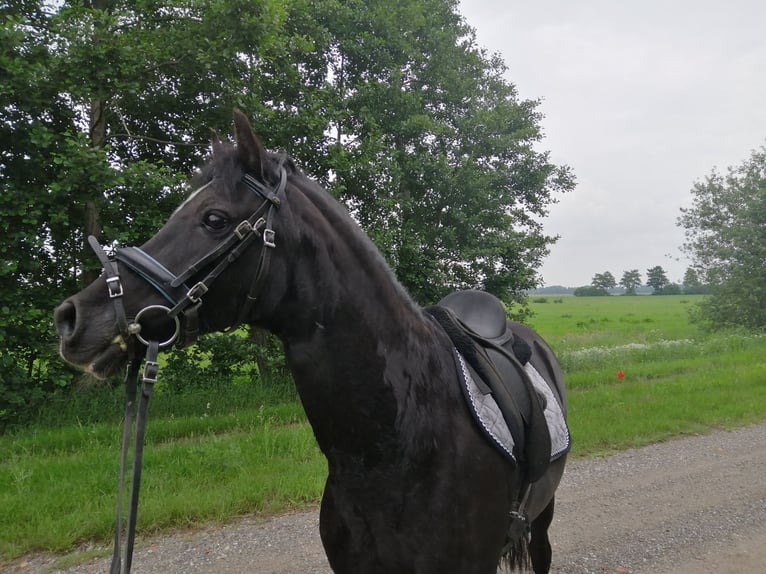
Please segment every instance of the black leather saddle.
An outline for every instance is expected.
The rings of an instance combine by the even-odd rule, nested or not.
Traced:
[[[551,439],[544,413],[544,399],[534,388],[524,368],[532,355],[532,349],[527,342],[513,334],[502,303],[490,293],[474,290],[455,292],[441,300],[437,305],[425,309],[443,328],[457,349],[465,358],[475,382],[483,394],[492,394],[514,438],[516,461],[526,469],[526,481],[533,482],[540,478],[550,464],[551,450]]]

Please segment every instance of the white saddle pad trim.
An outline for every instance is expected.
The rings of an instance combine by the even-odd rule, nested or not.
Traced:
[[[465,388],[477,421],[482,427],[484,431],[507,455],[513,462],[517,462],[513,452],[515,441],[495,400],[491,394],[483,394],[474,380],[463,357],[459,352],[455,351],[461,368]],[[562,408],[557,398],[539,372],[528,362],[524,368],[536,390],[544,396],[546,400],[544,414],[551,438],[551,461],[569,451],[571,444],[571,439]]]
[[[562,409],[557,396],[555,396],[551,388],[531,363],[527,363],[524,367],[535,389],[545,397],[546,403],[544,414],[550,434],[551,440],[551,461],[570,449],[571,438]]]
[[[463,375],[464,381],[475,417],[486,433],[511,459],[516,464],[516,458],[513,453],[515,442],[500,410],[496,402],[491,394],[483,394],[475,382],[462,355],[456,351]]]

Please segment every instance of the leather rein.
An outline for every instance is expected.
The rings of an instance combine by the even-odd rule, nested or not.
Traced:
[[[145,358],[133,352],[129,361],[125,379],[126,393],[118,485],[118,495],[114,542],[110,574],[129,574],[132,565],[148,405],[159,372],[158,351],[176,344],[182,347],[195,343],[199,333],[198,311],[202,304],[202,298],[219,275],[242,254],[259,236],[263,243],[255,274],[246,300],[231,330],[244,322],[262,287],[269,268],[271,252],[275,247],[275,234],[272,223],[285,191],[287,176],[285,168],[279,164],[280,181],[274,189],[245,173],[241,181],[243,185],[264,200],[252,215],[238,224],[231,235],[178,276],[138,247],[119,248],[110,257],[93,235],[87,239],[103,266],[109,299],[113,302],[119,333],[112,342],[128,352],[128,341],[133,337],[146,347]],[[123,299],[125,295],[118,264],[122,264],[150,285],[167,301],[168,305],[150,305],[142,309],[131,319],[126,314]],[[141,318],[151,314],[164,314],[172,330],[172,335],[159,337],[149,336],[142,332]],[[129,511],[126,525],[123,518],[123,506],[125,495],[125,480],[131,441],[134,445]],[[210,268],[201,280],[188,287],[186,282]],[[123,560],[123,532],[126,536]]]

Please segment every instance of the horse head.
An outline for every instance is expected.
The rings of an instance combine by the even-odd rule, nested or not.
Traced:
[[[291,163],[265,150],[243,113],[234,111],[235,145],[224,144],[214,135],[212,156],[191,181],[192,192],[154,237],[140,246],[117,249],[110,258],[92,237],[91,244],[101,259],[105,272],[81,291],[65,300],[53,313],[60,342],[60,354],[67,361],[101,378],[115,374],[151,339],[163,346],[192,343],[198,333],[224,330],[252,320],[280,295],[272,289],[266,290],[266,283],[285,285],[273,270],[283,267],[272,254],[280,231],[278,213],[282,207],[287,183],[287,170],[295,170]]]

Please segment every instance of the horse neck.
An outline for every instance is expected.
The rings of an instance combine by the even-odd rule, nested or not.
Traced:
[[[283,252],[286,258],[283,263],[288,279],[276,329],[286,334],[286,338],[301,339],[320,333],[327,337],[340,334],[341,328],[359,332],[361,322],[370,328],[374,337],[392,345],[400,341],[403,329],[421,328],[426,321],[420,308],[410,297],[396,279],[379,251],[348,214],[329,194],[308,180],[304,180],[304,189],[288,194],[290,229]],[[300,325],[298,332],[290,333],[290,325]]]
[[[425,385],[439,353],[433,343],[434,332],[432,324],[399,284],[371,242],[338,207],[320,204],[303,206],[308,210],[300,219],[303,231],[295,244],[284,249],[291,254],[289,280],[274,329],[284,342],[287,359],[307,414],[321,448],[331,458],[330,451],[367,459],[382,455],[383,444],[395,440],[397,421],[413,394],[413,388]]]

